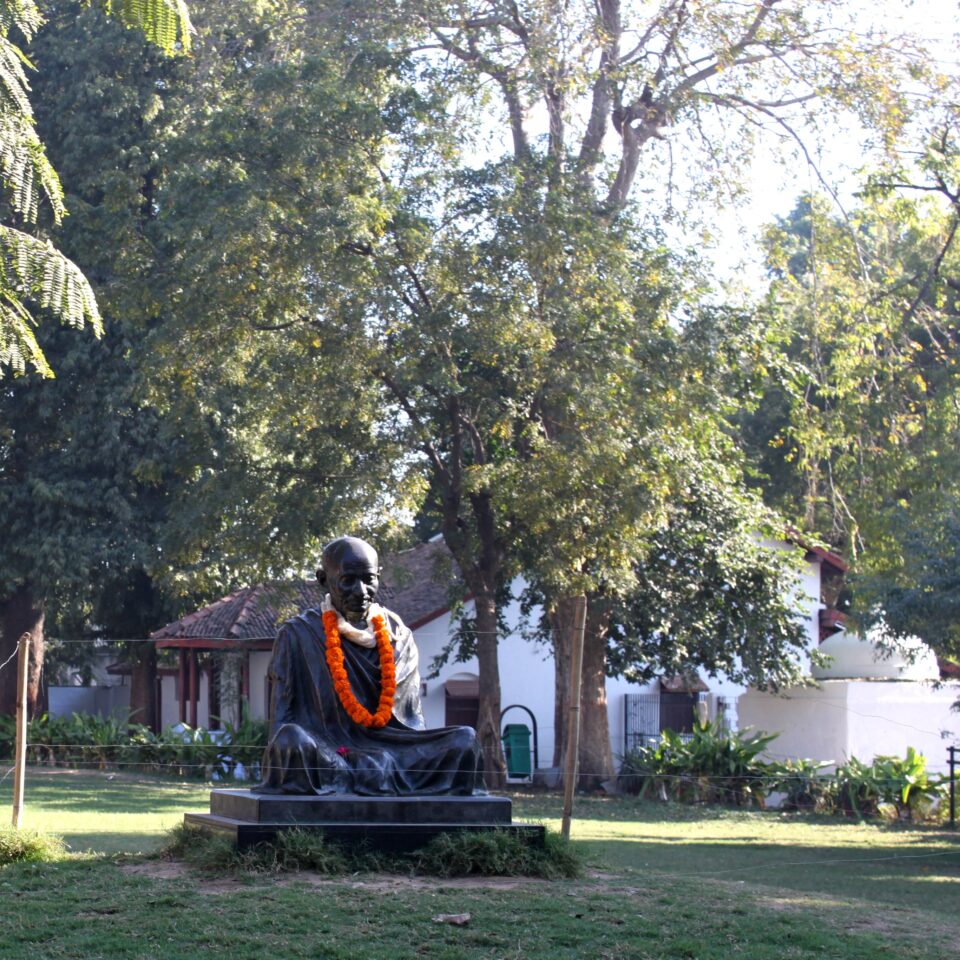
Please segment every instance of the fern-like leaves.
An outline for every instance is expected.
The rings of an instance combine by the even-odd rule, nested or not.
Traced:
[[[168,56],[178,52],[188,52],[190,48],[192,28],[185,0],[102,0],[102,6],[108,14],[127,26],[140,29],[149,41],[160,47]]]
[[[97,336],[102,334],[102,322],[92,289],[79,268],[50,244],[7,226],[0,225],[0,368],[7,367],[18,373],[23,373],[28,363],[44,376],[52,375],[34,334],[35,317],[28,305],[49,311],[67,325],[78,328],[89,324]]]
[[[48,200],[55,220],[59,222],[65,211],[62,189],[59,180],[48,159],[31,121],[27,117],[0,110],[0,178],[13,211],[22,219],[30,224],[36,222],[41,194]]]
[[[45,377],[53,374],[34,335],[35,310],[51,313],[69,327],[90,326],[99,337],[103,326],[92,289],[79,269],[51,245],[13,227],[0,224],[0,378],[6,369],[23,374],[29,364]],[[33,68],[24,52],[8,38],[12,29],[29,41],[44,21],[34,0],[0,0],[0,188],[15,219],[22,225],[36,224],[41,200],[46,200],[57,223],[65,213],[63,193],[58,177],[49,162],[34,125],[34,118],[28,95],[27,70]],[[189,51],[192,28],[185,0],[88,0],[99,3],[106,12],[127,26],[139,28],[148,39],[168,54]]]

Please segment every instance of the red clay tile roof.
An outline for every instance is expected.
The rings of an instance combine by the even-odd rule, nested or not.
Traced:
[[[320,587],[314,579],[286,583],[264,584],[243,588],[152,633],[151,638],[161,641],[159,646],[178,646],[177,640],[211,641],[213,646],[274,640],[279,624],[301,610],[318,607],[322,599]],[[412,628],[420,627],[449,609],[452,591],[462,591],[462,582],[451,555],[442,540],[435,540],[384,558],[379,601],[395,612]]]

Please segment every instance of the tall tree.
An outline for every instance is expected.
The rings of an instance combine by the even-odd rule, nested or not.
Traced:
[[[507,4],[492,0],[477,6],[440,2],[395,11],[375,5],[350,4],[349,36],[406,55],[415,121],[391,130],[395,153],[381,164],[388,212],[376,232],[342,249],[367,265],[368,308],[327,314],[368,351],[367,365],[384,386],[396,434],[423,458],[443,530],[476,603],[475,640],[481,675],[480,736],[494,781],[500,772],[497,589],[520,566],[520,543],[548,561],[562,601],[606,581],[629,581],[627,555],[642,556],[674,485],[668,457],[658,457],[657,437],[696,447],[710,425],[683,419],[690,409],[661,375],[653,343],[672,340],[658,308],[643,312],[643,276],[655,274],[650,230],[668,210],[670,149],[681,153],[693,174],[687,198],[738,182],[734,171],[760,132],[799,139],[799,124],[850,111],[892,145],[906,114],[901,81],[921,68],[911,41],[855,32],[843,4],[687,2],[676,0],[653,5],[534,2]]]
[[[54,359],[60,376],[53,380],[26,376],[5,380],[0,391],[0,499],[9,531],[0,548],[0,607],[3,611],[2,650],[12,651],[22,631],[33,637],[30,703],[35,704],[43,658],[43,621],[49,602],[65,610],[90,609],[95,590],[137,564],[144,565],[155,546],[162,470],[149,474],[149,464],[161,462],[155,414],[140,403],[130,358],[130,330],[114,322],[99,343],[47,326],[41,330],[44,354]],[[60,237],[65,254],[84,261],[84,269],[101,290],[107,290],[125,273],[140,246],[140,232],[147,216],[143,186],[157,142],[163,138],[167,118],[157,109],[158,91],[176,68],[157,49],[145,48],[142,36],[105,21],[100,13],[67,6],[35,41],[35,55],[43,68],[34,83],[39,125],[68,181],[64,206],[73,214]],[[0,709],[10,713],[15,697],[14,681],[4,676]],[[108,313],[112,294],[104,298]]]
[[[328,352],[317,328],[294,322],[316,310],[304,276],[321,264],[341,225],[314,196],[348,191],[358,152],[344,149],[364,115],[342,109],[341,97],[351,84],[338,65],[298,51],[289,59],[259,56],[258,46],[284,18],[283,11],[233,3],[205,9],[194,62],[170,61],[95,11],[65,5],[35,43],[40,72],[35,87],[41,133],[63,173],[69,217],[60,241],[93,280],[110,325],[103,352],[44,328],[44,344],[61,369],[55,382],[23,377],[6,381],[1,397],[0,502],[13,521],[0,549],[0,597],[5,612],[3,648],[9,651],[24,628],[39,633],[48,600],[58,608],[110,613],[95,595],[146,578],[171,601],[216,596],[250,578],[278,576],[301,567],[320,542],[361,519],[369,524],[403,502],[403,462],[373,435],[376,406],[367,396],[348,343]],[[120,608],[102,626],[126,636],[131,619]],[[377,77],[383,70],[369,60],[350,75]],[[300,363],[304,350],[317,358],[311,366]]]
[[[958,199],[955,126],[940,125],[913,170],[886,169],[872,176],[859,207],[844,220],[832,213],[822,198],[803,198],[792,216],[770,230],[766,239],[773,278],[769,304],[789,341],[794,374],[778,392],[775,415],[749,421],[746,432],[781,482],[766,484],[768,492],[808,527],[828,531],[833,543],[854,557],[854,610],[863,627],[882,621],[892,634],[917,633],[945,652],[956,652],[956,624],[949,559],[953,554],[960,442],[958,359],[957,256]]]

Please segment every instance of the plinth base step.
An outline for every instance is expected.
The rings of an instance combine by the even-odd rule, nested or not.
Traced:
[[[458,822],[454,823],[407,823],[342,821],[306,822],[257,822],[240,820],[215,814],[189,813],[184,816],[185,824],[209,834],[227,837],[241,850],[263,842],[271,842],[283,831],[297,829],[320,832],[326,840],[348,846],[365,844],[374,850],[391,853],[407,853],[423,847],[440,833],[489,831],[498,830],[510,833],[535,846],[542,847],[544,843],[545,827],[533,824]]]
[[[257,823],[380,822],[394,824],[465,823],[489,824],[511,822],[512,801],[506,797],[486,795],[466,796],[362,796],[353,794],[309,795],[270,795],[251,790],[217,788],[211,791],[209,811],[212,815]]]

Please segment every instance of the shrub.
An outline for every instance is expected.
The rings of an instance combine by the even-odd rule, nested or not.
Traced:
[[[924,819],[937,799],[943,796],[946,786],[938,779],[932,779],[926,771],[927,758],[912,747],[908,747],[905,758],[884,755],[875,757],[872,764],[868,765],[854,759],[837,770],[838,796],[843,812],[859,816],[877,816],[886,804],[900,818]]]
[[[2,827],[0,831],[0,866],[16,862],[45,862],[61,859],[66,851],[62,838],[32,831],[18,830],[11,827]]]
[[[274,873],[308,870],[328,874],[346,873],[352,866],[339,848],[326,843],[320,832],[293,829],[279,833],[275,842],[258,844],[244,850],[238,850],[232,841],[181,823],[170,831],[169,841],[161,852],[161,856],[182,860],[202,873],[213,874]]]
[[[582,865],[579,857],[569,842],[559,835],[547,830],[543,848],[507,830],[486,830],[440,833],[422,850],[409,855],[416,873],[445,877],[477,875],[492,876],[523,876],[550,879],[572,878],[581,875]]]
[[[622,759],[619,782],[625,791],[643,796],[651,795],[687,803],[730,803],[740,806],[751,805],[764,808],[769,778],[779,773],[779,765],[759,761],[759,755],[777,735],[749,734],[741,732],[728,732],[715,723],[697,721],[689,738],[672,731],[663,731],[657,743],[631,752]]]
[[[829,764],[809,759],[795,759],[781,762],[779,775],[770,784],[770,790],[783,792],[785,796],[781,806],[785,811],[814,811],[827,813],[835,810],[836,788],[833,776],[822,774],[822,769]]]
[[[181,824],[170,831],[169,841],[159,855],[182,860],[201,872],[211,874],[274,873],[310,870],[325,874],[339,874],[373,870],[406,874],[413,873],[445,877],[474,875],[497,876],[525,876],[552,879],[577,877],[581,872],[581,860],[570,844],[557,834],[547,832],[545,845],[541,848],[506,830],[448,833],[440,834],[421,850],[406,854],[377,854],[364,846],[348,847],[326,842],[319,831],[292,829],[278,833],[274,841],[239,851],[229,839],[208,834],[194,827]]]
[[[249,770],[256,770],[267,741],[267,722],[250,719],[247,712],[236,728],[227,724],[224,733],[214,733],[202,727],[168,727],[157,735],[143,724],[130,723],[128,717],[120,713],[106,717],[78,712],[67,717],[41,715],[29,722],[27,734],[28,747],[27,759],[31,762],[61,766],[94,766],[103,769],[119,764],[159,772],[174,771],[180,776],[232,778],[240,762]],[[0,755],[12,758],[15,731],[13,718],[0,715]]]
[[[836,791],[836,804],[838,812],[862,818],[878,817],[880,804],[884,797],[884,789],[878,778],[875,766],[852,757],[848,762],[838,767],[834,776]]]
[[[221,752],[219,762],[223,777],[233,777],[240,763],[248,771],[257,771],[269,738],[269,723],[265,720],[250,717],[249,709],[244,704],[241,722],[235,726],[228,723],[224,725],[226,735],[223,742],[229,749]]]

